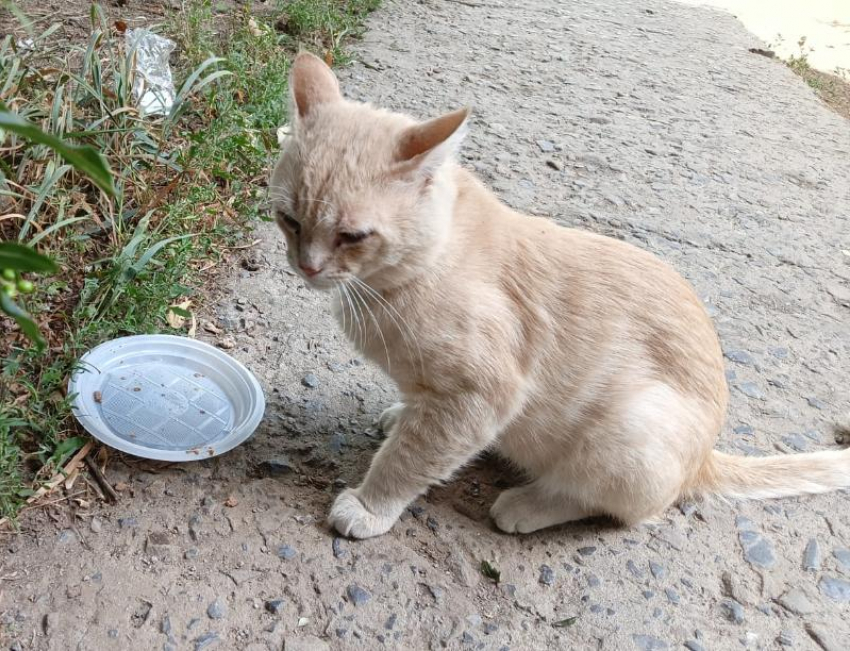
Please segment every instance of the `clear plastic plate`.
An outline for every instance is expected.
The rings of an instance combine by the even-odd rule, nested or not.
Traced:
[[[69,395],[73,397],[73,413],[87,431],[98,440],[116,449],[144,458],[169,461],[192,461],[219,455],[232,449],[250,437],[262,419],[266,402],[259,383],[250,371],[239,362],[213,346],[193,339],[168,335],[139,335],[116,339],[100,345],[83,356],[69,382]]]

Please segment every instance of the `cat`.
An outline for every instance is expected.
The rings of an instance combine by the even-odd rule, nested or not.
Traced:
[[[335,74],[318,57],[302,52],[290,72],[291,133],[282,137],[281,154],[270,180],[272,207],[287,241],[289,263],[316,290],[335,291],[332,307],[343,330],[362,354],[380,366],[396,382],[403,401],[386,410],[379,421],[388,435],[359,487],[341,492],[330,510],[329,523],[343,535],[362,539],[387,532],[409,503],[487,449],[495,450],[525,472],[530,482],[500,493],[490,511],[497,528],[508,533],[525,533],[592,516],[608,516],[627,526],[655,518],[681,499],[717,494],[738,498],[765,498],[824,492],[850,486],[850,449],[770,457],[738,457],[712,450],[724,423],[728,397],[721,347],[713,325],[690,285],[664,261],[630,244],[520,214],[504,205],[454,158],[468,127],[468,110],[458,110],[425,122],[343,98]]]

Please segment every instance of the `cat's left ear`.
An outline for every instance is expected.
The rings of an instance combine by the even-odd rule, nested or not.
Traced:
[[[305,117],[319,105],[336,102],[342,99],[338,81],[331,69],[319,58],[307,52],[300,52],[294,61],[290,75],[289,83],[292,108],[291,115],[297,120]]]
[[[456,154],[468,129],[469,108],[464,108],[428,121],[408,128],[403,132],[398,142],[396,157],[403,171],[417,171],[430,178],[437,169]]]

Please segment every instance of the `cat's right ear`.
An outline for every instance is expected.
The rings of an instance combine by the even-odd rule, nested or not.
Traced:
[[[406,129],[399,140],[396,152],[396,159],[400,166],[400,171],[416,171],[429,178],[440,166],[456,154],[467,131],[467,122],[470,112],[470,108],[464,108]]]
[[[296,58],[291,69],[289,84],[291,103],[290,114],[295,122],[305,117],[319,105],[338,101],[342,99],[337,78],[328,66],[319,58],[307,52],[300,52]]]

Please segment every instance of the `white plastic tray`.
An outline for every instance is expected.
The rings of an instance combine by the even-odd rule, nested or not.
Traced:
[[[140,457],[169,461],[192,461],[219,455],[230,450],[246,440],[254,431],[263,417],[265,402],[261,387],[253,374],[239,362],[211,345],[192,339],[168,335],[139,335],[116,339],[100,345],[83,356],[69,382],[69,395],[73,396],[73,412],[85,429],[98,440],[114,448]]]

